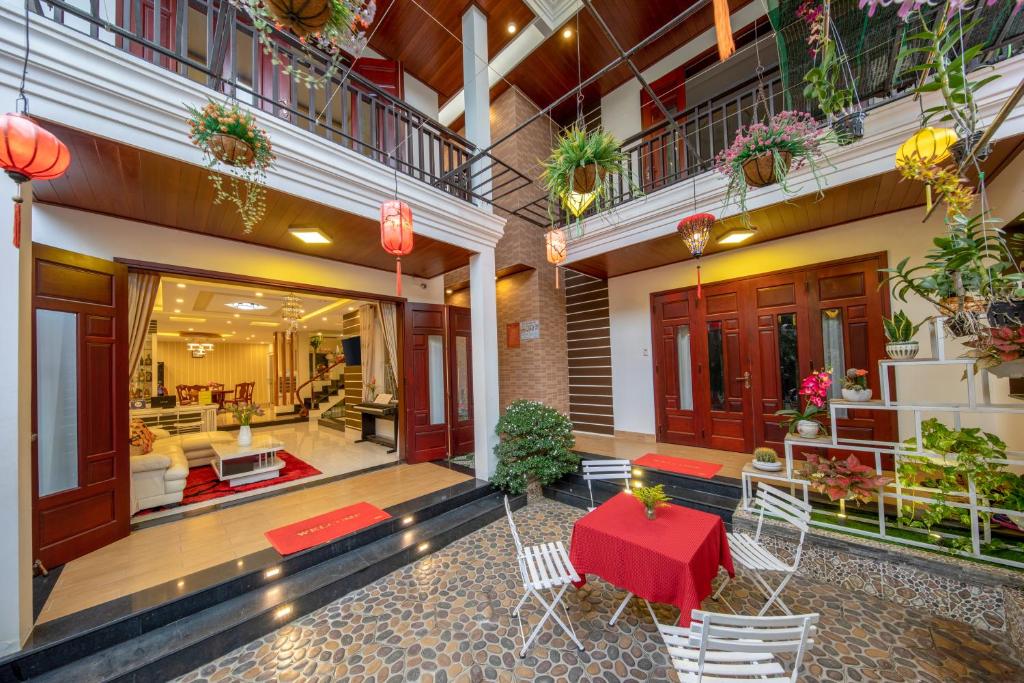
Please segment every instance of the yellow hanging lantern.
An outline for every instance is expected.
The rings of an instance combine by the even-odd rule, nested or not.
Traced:
[[[596,192],[579,193],[571,190],[562,195],[562,201],[568,211],[575,217],[581,216],[596,198]]]
[[[898,148],[895,158],[897,168],[901,167],[914,160],[930,165],[941,163],[951,156],[951,147],[959,140],[955,130],[948,128],[941,128],[925,127],[918,131]]]

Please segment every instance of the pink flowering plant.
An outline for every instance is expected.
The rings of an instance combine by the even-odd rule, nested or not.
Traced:
[[[862,502],[869,502],[878,489],[894,481],[891,477],[878,475],[874,468],[863,465],[853,453],[845,459],[827,458],[808,452],[806,459],[809,465],[808,476],[813,490],[826,495],[831,501],[848,500],[856,500]]]
[[[829,391],[833,381],[831,371],[823,369],[813,372],[802,380],[799,395],[805,398],[803,410],[788,409],[777,411],[774,415],[788,418],[781,423],[791,434],[795,432],[797,423],[804,420],[814,421],[820,424],[823,431],[827,434],[827,425],[823,422],[827,420]]]
[[[827,32],[827,17],[822,4],[816,0],[804,0],[796,11],[796,16],[805,23],[809,31],[808,42],[811,58],[817,57],[821,49],[828,39]]]
[[[825,143],[836,141],[836,134],[828,128],[821,126],[809,113],[797,111],[783,111],[769,118],[768,123],[758,122],[740,128],[731,145],[715,158],[716,170],[729,179],[725,203],[736,200],[742,213],[746,217],[746,198],[748,186],[743,167],[744,163],[766,154],[772,155],[775,168],[775,177],[785,193],[792,194],[796,191],[788,186],[786,179],[792,169],[799,169],[806,165],[811,169],[820,192],[821,180],[818,171],[821,162],[828,160],[822,148]],[[788,152],[792,157],[792,166],[783,162],[782,152]]]

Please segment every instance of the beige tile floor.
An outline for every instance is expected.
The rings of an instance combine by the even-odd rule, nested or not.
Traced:
[[[634,460],[648,453],[684,458],[721,464],[722,468],[717,475],[740,479],[743,466],[753,458],[750,454],[654,442],[638,438],[617,437],[583,434],[576,434],[576,450],[595,454]]]
[[[134,531],[127,537],[67,564],[36,621],[42,623],[165,582],[175,580],[208,567],[234,560],[271,546],[262,533],[268,530],[292,523],[348,505],[363,501],[385,508],[470,479],[467,475],[428,463],[411,465],[403,464],[362,475],[247,503],[189,518]]]

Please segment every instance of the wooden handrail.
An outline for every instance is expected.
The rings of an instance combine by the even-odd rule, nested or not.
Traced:
[[[326,368],[313,375],[310,379],[298,386],[295,391],[295,395],[298,401],[302,404],[301,390],[315,381],[321,379],[332,370],[338,366],[344,364],[345,360],[343,354],[341,359],[335,362]],[[308,416],[308,410],[304,405],[299,412],[303,417]],[[311,404],[312,402],[312,389],[311,391]]]

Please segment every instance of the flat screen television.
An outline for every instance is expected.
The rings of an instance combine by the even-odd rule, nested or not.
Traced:
[[[342,349],[345,359],[346,366],[361,366],[360,336],[356,336],[342,340]]]

